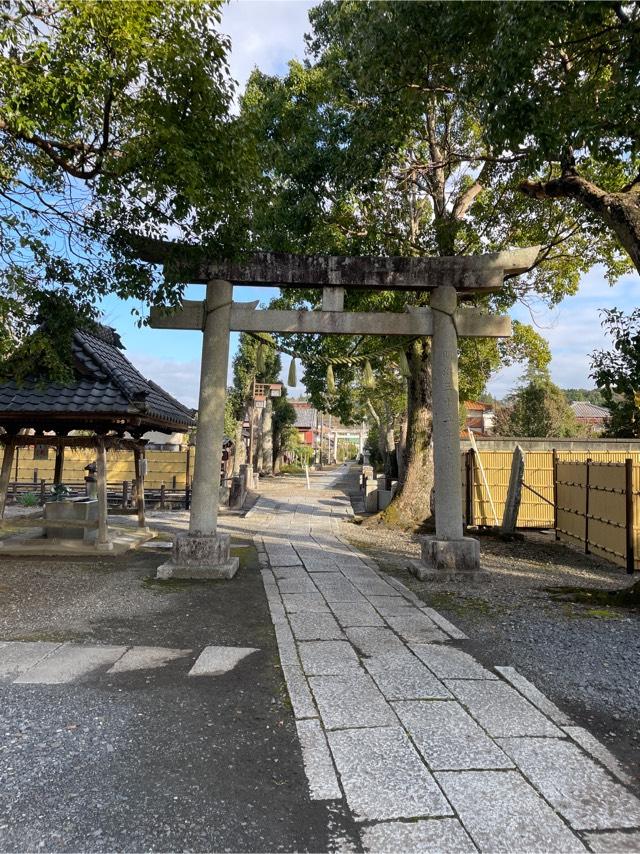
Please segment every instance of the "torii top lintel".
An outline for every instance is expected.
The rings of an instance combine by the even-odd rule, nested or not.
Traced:
[[[281,287],[314,288],[335,287],[386,290],[428,290],[445,285],[452,285],[460,292],[469,293],[500,290],[505,275],[524,273],[533,266],[539,251],[537,246],[475,256],[399,257],[300,255],[275,252],[253,252],[241,260],[207,260],[200,248],[192,245],[157,240],[133,238],[132,243],[140,260],[163,264],[166,270],[183,282],[204,284],[217,278],[239,284]]]

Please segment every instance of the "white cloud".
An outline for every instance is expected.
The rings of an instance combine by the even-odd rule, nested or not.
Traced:
[[[553,381],[561,387],[593,387],[593,381],[589,378],[590,364],[590,354],[596,349],[607,349],[610,345],[601,326],[600,309],[616,307],[628,312],[637,306],[640,283],[640,276],[635,273],[624,276],[613,286],[608,286],[601,267],[596,267],[583,277],[577,294],[567,298],[556,308],[551,310],[540,307],[535,313],[535,319],[540,333],[549,343],[552,352],[551,373]],[[523,371],[523,366],[513,366],[497,373],[488,384],[488,391],[500,398],[513,389]],[[531,320],[526,311],[519,309],[513,314],[526,323]]]
[[[304,34],[310,30],[308,11],[317,3],[304,0],[232,0],[224,8],[221,25],[222,32],[230,36],[232,44],[230,62],[232,76],[237,80],[242,91],[253,68],[257,66],[262,71],[269,74],[280,74],[285,72],[287,63],[292,58],[302,59],[304,55]]]
[[[200,365],[200,360],[178,361],[162,358],[144,353],[127,353],[127,357],[146,378],[154,381],[183,404],[196,409],[198,400]]]

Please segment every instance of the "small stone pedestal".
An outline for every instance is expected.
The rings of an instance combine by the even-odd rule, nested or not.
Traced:
[[[239,563],[238,557],[230,557],[230,534],[217,534],[209,536],[202,536],[187,534],[179,534],[175,540],[173,550],[172,559],[158,568],[156,578],[163,580],[171,578],[194,579],[231,579],[237,571]]]
[[[478,540],[470,537],[464,537],[460,539],[448,540],[439,539],[433,536],[419,537],[421,545],[421,561],[413,561],[411,570],[420,580],[439,581],[484,581],[489,580],[490,574],[480,569],[480,545]]]

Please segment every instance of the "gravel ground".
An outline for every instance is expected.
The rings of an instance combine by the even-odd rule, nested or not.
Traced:
[[[599,736],[638,779],[640,768],[640,733],[637,720],[640,707],[640,612],[616,608],[599,608],[553,600],[545,588],[567,586],[619,589],[632,582],[622,569],[580,553],[554,541],[552,534],[530,533],[509,543],[488,535],[480,536],[483,565],[493,576],[491,583],[468,586],[418,581],[407,569],[410,560],[420,558],[419,544],[414,536],[387,529],[344,523],[343,534],[353,544],[376,559],[382,571],[394,575],[429,605],[442,613],[471,638],[464,646],[488,666],[514,666],[578,722]]]
[[[235,540],[242,566],[232,582],[151,581],[167,551],[150,549],[107,560],[29,559],[0,558],[0,640],[80,641],[91,644],[148,645],[193,650],[191,661],[182,659],[161,668],[108,676],[103,669],[69,684],[49,685],[0,684],[0,851],[7,851],[326,851],[338,845],[357,851],[357,832],[343,804],[310,801],[296,729],[278,658],[277,648],[253,545]],[[189,678],[186,672],[207,644],[258,648],[223,676]]]

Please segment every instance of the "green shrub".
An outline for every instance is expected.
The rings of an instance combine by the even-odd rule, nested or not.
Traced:
[[[39,495],[32,493],[25,493],[18,496],[17,501],[18,504],[24,507],[34,507],[38,505],[40,500]]]

